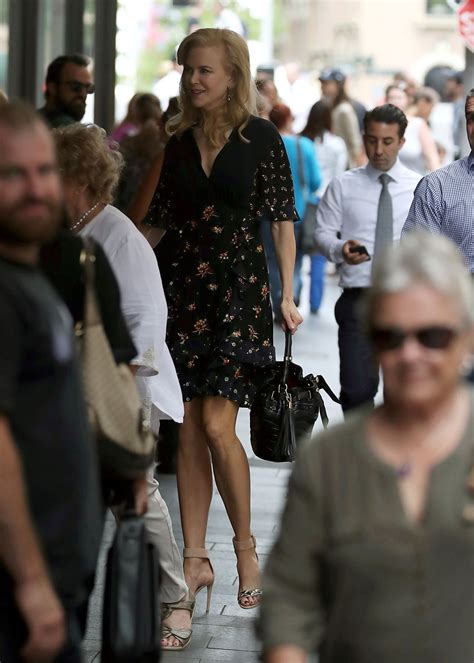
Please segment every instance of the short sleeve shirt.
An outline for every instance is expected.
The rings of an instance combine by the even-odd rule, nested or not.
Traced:
[[[0,309],[3,315],[0,330],[0,414],[7,419],[22,462],[31,514],[47,560],[53,581],[60,596],[73,603],[79,595],[86,581],[94,571],[100,540],[102,521],[96,455],[89,430],[80,379],[70,315],[48,283],[37,269],[0,259]]]

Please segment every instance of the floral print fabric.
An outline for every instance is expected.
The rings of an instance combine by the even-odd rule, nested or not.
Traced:
[[[291,221],[296,217],[291,176],[285,149],[277,131],[269,122],[253,117],[242,133],[249,142],[243,142],[235,129],[216,159],[209,177],[203,172],[200,154],[191,130],[172,138],[167,145],[161,178],[148,214],[147,223],[167,230],[160,253],[167,261],[162,272],[169,310],[167,340],[179,377],[184,399],[189,401],[196,395],[221,395],[245,407],[250,406],[260,383],[261,367],[274,361],[273,330],[266,260],[259,227],[262,221]]]

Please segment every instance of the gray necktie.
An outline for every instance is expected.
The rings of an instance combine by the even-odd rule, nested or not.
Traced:
[[[389,182],[393,180],[387,173],[383,173],[378,178],[382,184],[382,188],[379,199],[377,214],[377,220],[375,232],[374,248],[373,257],[374,261],[379,258],[382,251],[393,243],[393,214],[392,199],[388,187]]]

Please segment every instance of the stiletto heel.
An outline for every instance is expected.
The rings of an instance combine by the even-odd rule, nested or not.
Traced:
[[[184,548],[183,553],[183,558],[185,559],[190,558],[207,559],[212,573],[212,580],[205,584],[199,586],[194,592],[194,596],[197,597],[198,593],[205,588],[207,589],[206,614],[208,614],[210,610],[211,601],[213,588],[215,577],[214,570],[210,559],[208,550],[204,548]]]
[[[207,588],[206,612],[207,615],[210,611],[211,600],[214,582],[214,580],[212,580],[212,582],[206,586]]]
[[[241,591],[239,588],[237,599],[239,606],[243,609],[252,609],[257,607],[261,604],[262,590],[257,588],[251,588],[247,589],[243,588]],[[258,562],[258,555],[256,551],[256,539],[252,534],[249,540],[241,541],[237,541],[234,536],[233,543],[235,552],[243,551],[247,550],[254,549],[257,560]],[[254,604],[248,605],[242,604],[244,599],[257,599]]]

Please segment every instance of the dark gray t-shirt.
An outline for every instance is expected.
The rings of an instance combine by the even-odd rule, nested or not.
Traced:
[[[70,315],[49,284],[37,269],[0,259],[0,413],[7,417],[22,461],[31,513],[48,562],[51,575],[57,591],[66,603],[73,604],[84,599],[84,584],[94,572],[102,528],[102,508],[100,503],[96,453],[90,435],[84,403]]]

